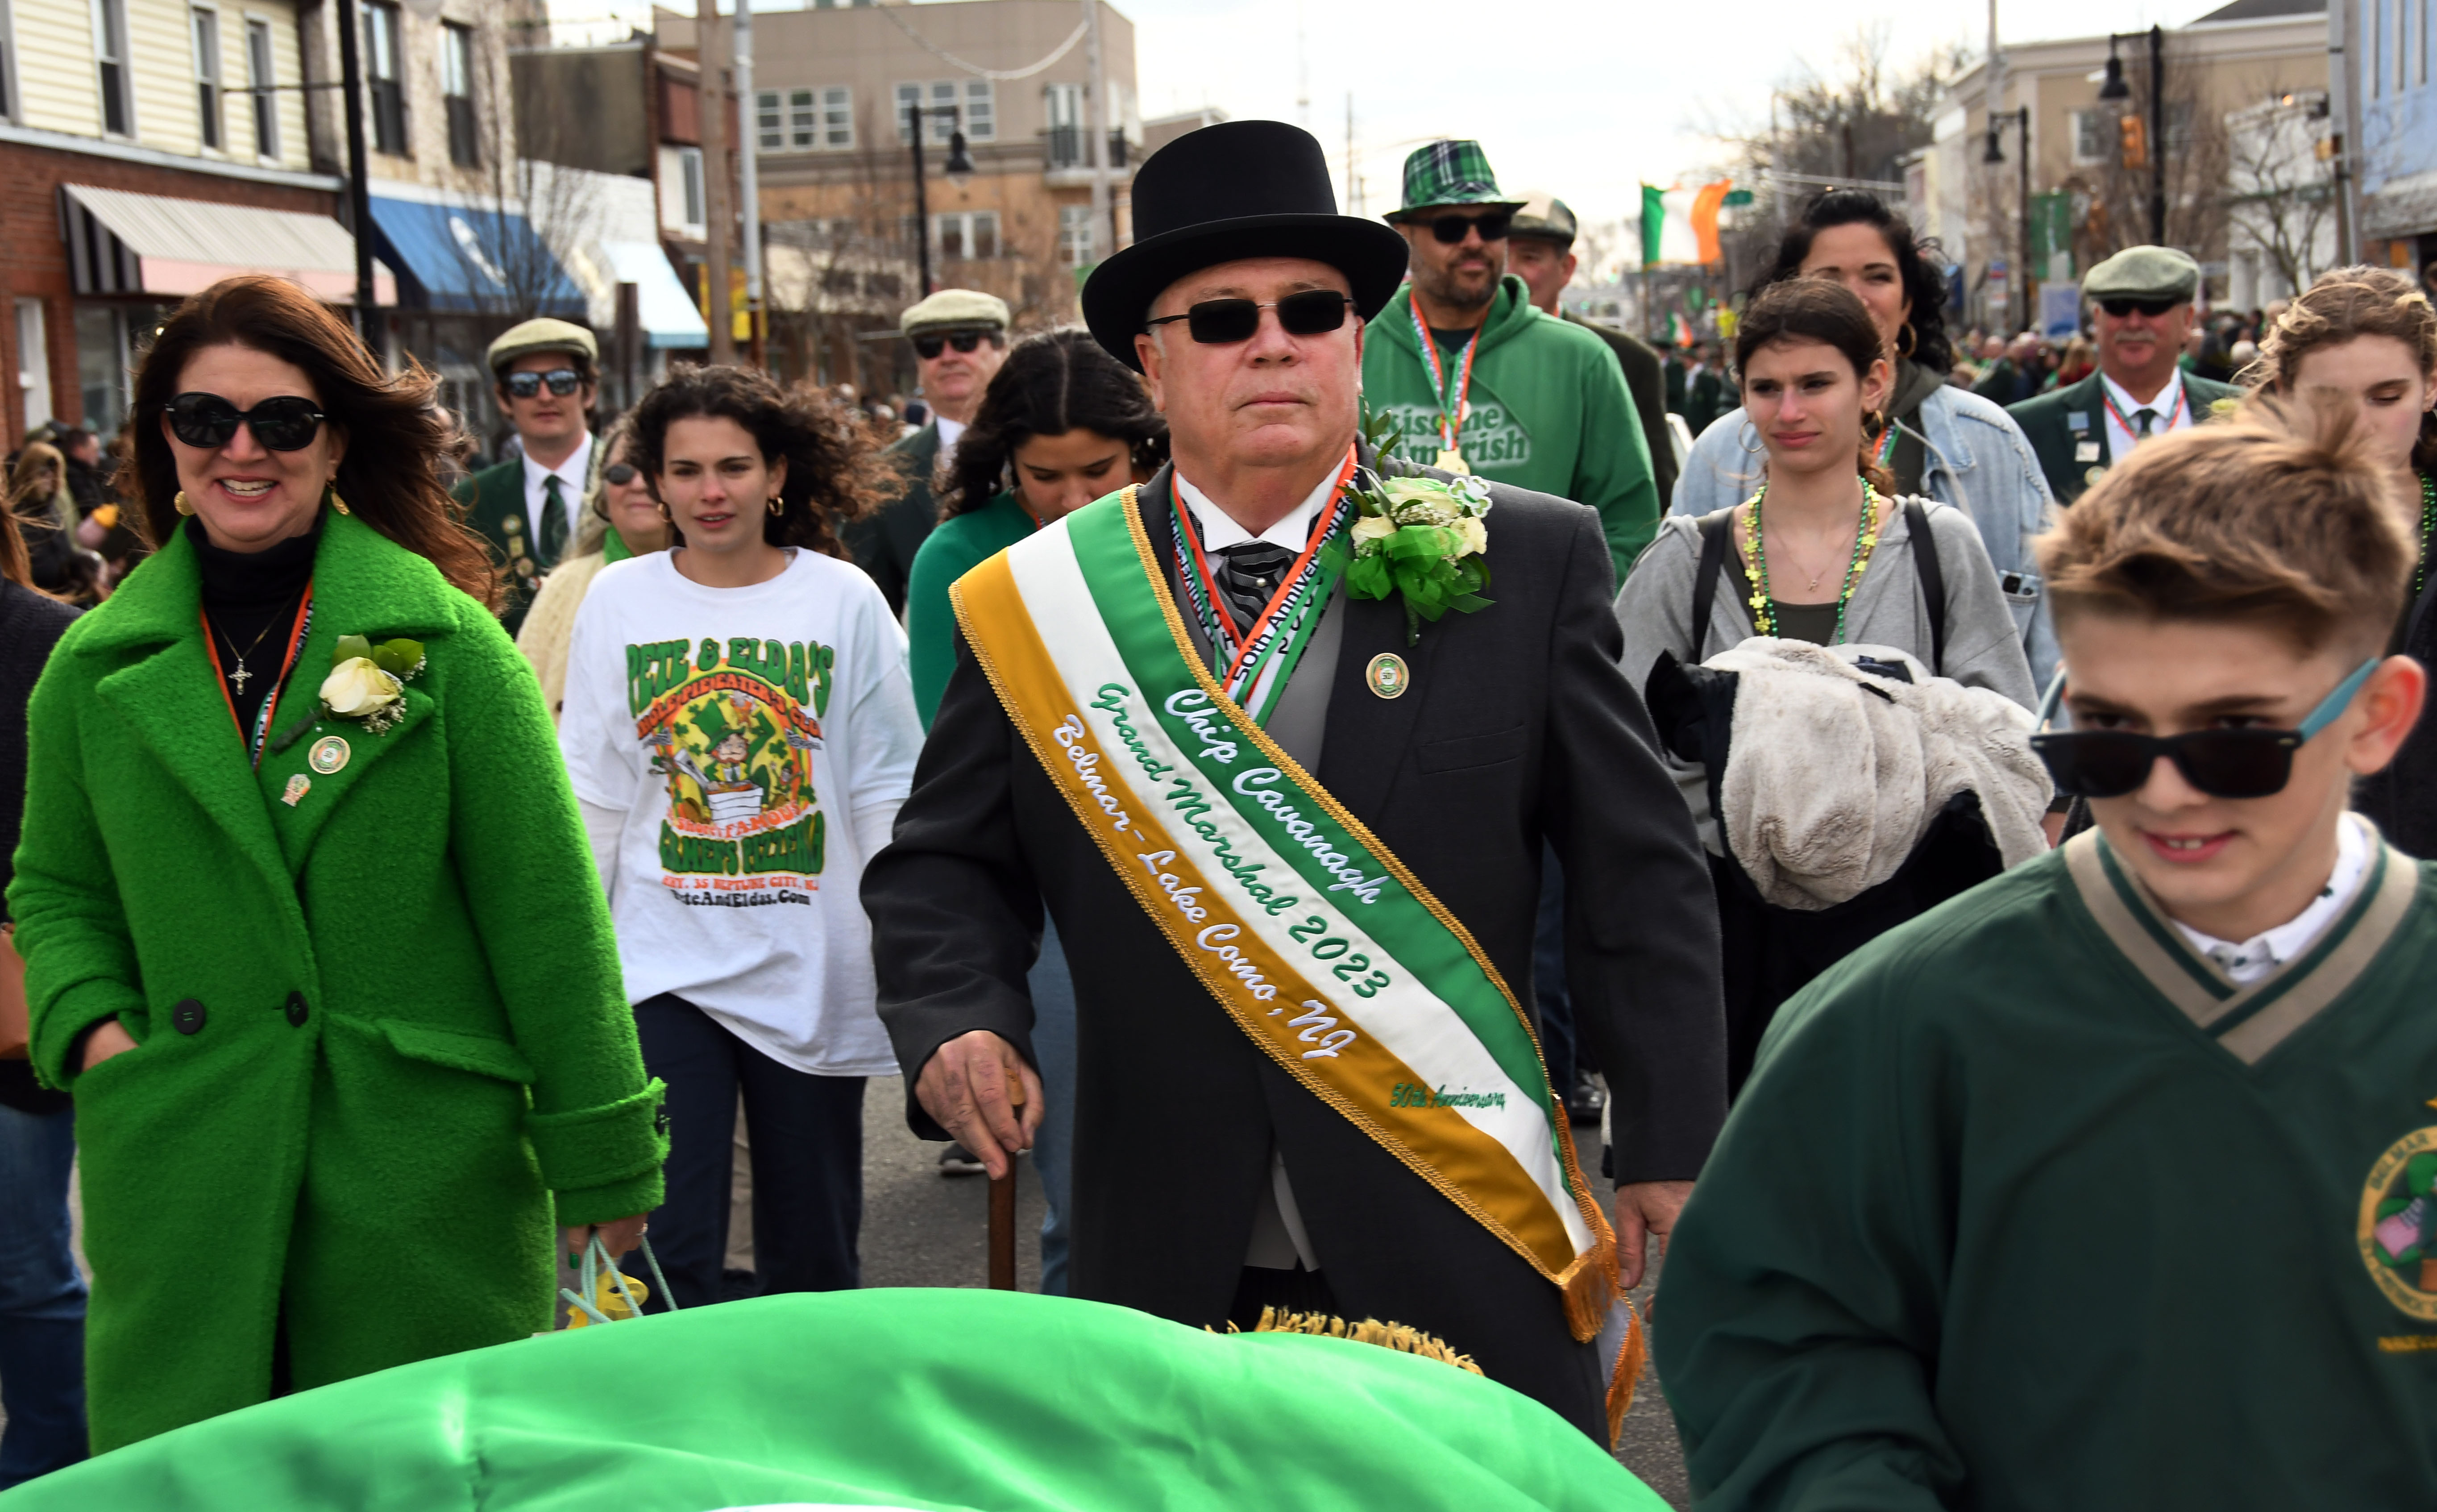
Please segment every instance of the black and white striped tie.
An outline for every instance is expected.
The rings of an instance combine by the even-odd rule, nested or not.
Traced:
[[[1286,547],[1260,541],[1249,541],[1219,551],[1215,577],[1239,629],[1248,633],[1269,605],[1297,555]]]

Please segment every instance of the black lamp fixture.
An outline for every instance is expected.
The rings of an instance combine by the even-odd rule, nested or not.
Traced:
[[[2006,161],[2001,140],[2001,128],[2006,116],[2002,114],[1990,117],[1987,126],[1986,144],[1982,162],[1988,165],[1999,165]]]
[[[2129,100],[2131,93],[2126,79],[2115,38],[2110,37],[2110,52],[2106,65],[2106,77],[2097,96],[2098,99],[2109,102],[2121,102]]]
[[[969,153],[966,138],[960,129],[952,131],[949,154],[943,167],[944,176],[952,183],[961,186],[974,173],[974,165]]]

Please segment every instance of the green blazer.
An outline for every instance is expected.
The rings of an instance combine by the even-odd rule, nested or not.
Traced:
[[[2015,404],[2007,408],[2030,443],[2058,503],[2070,504],[2097,481],[2112,461],[2105,424],[2103,385],[2100,374],[2095,371],[2079,381]],[[2242,392],[2235,386],[2182,373],[2195,414],[2221,399],[2237,396]]]
[[[93,1299],[87,1332],[89,1418],[95,1453],[266,1399],[280,1320],[299,1390],[550,1327],[556,1223],[584,1224],[651,1210],[662,1198],[661,1088],[642,1069],[606,905],[534,675],[488,613],[417,557],[351,517],[331,517],[318,549],[310,632],[273,718],[272,745],[304,722],[296,739],[252,768],[201,636],[197,556],[182,532],[66,631],[28,708],[30,782],[9,903],[25,959],[37,1075],[75,1095]],[[340,635],[421,640],[427,666],[403,691],[403,718],[384,733],[312,712]],[[69,1054],[81,1032],[114,1015],[140,1046],[80,1075]],[[327,735],[345,741],[343,764],[307,765]]]
[[[886,448],[886,458],[903,480],[903,491],[872,515],[849,526],[842,536],[853,559],[880,587],[892,613],[903,617],[915,557],[938,520],[932,481],[940,457],[941,443],[936,419]]]
[[[460,481],[452,494],[467,511],[467,522],[489,540],[495,567],[506,576],[506,589],[500,621],[511,640],[517,634],[537,590],[541,576],[557,563],[542,557],[537,543],[532,540],[524,499],[522,458],[513,458]],[[585,506],[580,499],[569,499],[569,539],[573,539],[575,511]]]

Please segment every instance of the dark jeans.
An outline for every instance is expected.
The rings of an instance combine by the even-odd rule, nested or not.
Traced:
[[[1533,971],[1539,1033],[1549,1075],[1556,1098],[1562,1102],[1572,1096],[1577,1071],[1577,1044],[1569,991],[1567,981],[1564,934],[1565,888],[1563,870],[1552,849],[1544,845],[1543,875],[1535,923]]]
[[[0,1104],[0,1406],[7,1417],[5,1435],[0,1435],[0,1490],[85,1459],[87,1452],[83,1376],[83,1330],[88,1290],[71,1256],[68,1191],[74,1147],[72,1110],[35,1116]]]
[[[721,1300],[722,1261],[728,1240],[735,1114],[741,1089],[751,1149],[755,1268],[761,1293],[851,1289],[859,1286],[858,1236],[862,1206],[862,1115],[866,1079],[810,1075],[781,1064],[681,997],[663,993],[633,1007],[646,1069],[665,1082],[670,1138],[664,1203],[649,1216],[652,1247],[682,1309]],[[631,1275],[648,1275],[639,1253],[621,1268]],[[665,1310],[656,1296],[644,1310]]]
[[[1054,925],[1045,924],[1041,952],[1027,977],[1034,1008],[1033,1046],[1043,1086],[1045,1108],[1030,1159],[1043,1190],[1045,1211],[1041,1234],[1042,1294],[1067,1296],[1069,1180],[1071,1170],[1077,1049],[1076,999],[1071,972]]]

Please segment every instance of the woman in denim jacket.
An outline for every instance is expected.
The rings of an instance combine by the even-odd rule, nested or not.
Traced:
[[[1869,310],[1896,363],[1896,383],[1878,453],[1902,494],[1923,496],[1956,507],[1979,531],[2022,638],[2036,685],[2051,677],[2059,657],[2029,542],[2044,527],[2052,499],[2026,438],[2000,406],[1945,382],[1954,359],[1943,325],[1946,283],[1907,222],[1867,191],[1840,188],[1816,197],[1786,234],[1774,265],[1754,288],[1802,275],[1832,277],[1853,290]],[[1765,479],[1764,452],[1738,410],[1729,410],[1703,431],[1687,458],[1674,492],[1671,513],[1697,518],[1746,500]]]

